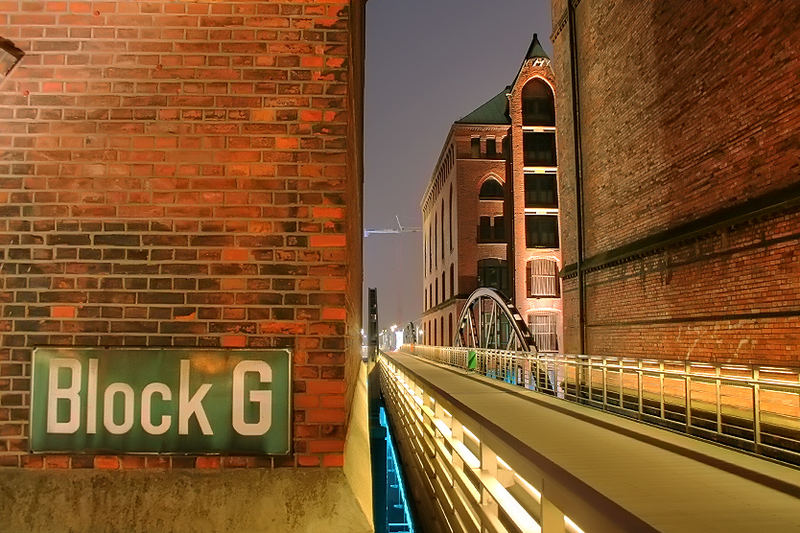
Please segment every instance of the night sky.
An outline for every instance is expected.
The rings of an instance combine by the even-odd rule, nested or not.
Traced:
[[[452,123],[487,101],[514,79],[535,31],[548,54],[553,53],[549,38],[552,29],[549,0],[369,0],[367,4],[367,35],[365,133],[365,228],[394,228],[396,214],[404,226],[421,227],[420,202]],[[401,235],[371,235],[365,239],[365,287],[377,287],[381,329],[395,323],[401,326],[418,319],[422,311],[422,233],[408,233]]]

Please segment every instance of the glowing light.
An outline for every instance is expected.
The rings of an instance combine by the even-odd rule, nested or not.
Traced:
[[[566,515],[564,517],[564,521],[566,529],[571,533],[583,533],[585,532]]]

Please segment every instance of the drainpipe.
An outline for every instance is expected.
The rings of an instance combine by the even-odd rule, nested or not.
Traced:
[[[583,192],[582,152],[581,143],[581,127],[578,62],[578,48],[576,32],[576,7],[579,0],[568,0],[568,20],[571,88],[572,94],[572,105],[575,177],[577,247],[577,273],[579,308],[579,354],[585,353],[585,282],[583,268],[584,257]]]

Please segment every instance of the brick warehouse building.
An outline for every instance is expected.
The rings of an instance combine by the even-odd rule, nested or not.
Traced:
[[[800,272],[798,256],[800,179],[800,94],[796,89],[800,60],[800,9],[794,1],[692,4],[691,10],[671,2],[625,2],[553,0],[552,8],[554,24],[555,72],[560,90],[557,96],[564,295],[565,352],[745,362],[798,363]]]
[[[358,381],[361,316],[361,241],[363,36],[364,0],[187,1],[169,0],[104,2],[0,0],[0,35],[26,54],[0,83],[0,310],[0,466],[0,530],[177,530],[370,530],[370,515],[365,400]],[[290,349],[291,353],[291,447],[289,455],[218,454],[30,453],[31,353],[42,346],[132,348]]]
[[[452,125],[422,202],[424,260],[423,293],[424,311],[422,316],[423,342],[435,345],[451,345],[460,313],[469,294],[480,286],[495,287],[511,299],[527,322],[540,350],[558,351],[561,311],[559,270],[561,258],[558,239],[558,218],[557,173],[555,147],[554,80],[549,60],[535,35],[513,83],[483,105]]]

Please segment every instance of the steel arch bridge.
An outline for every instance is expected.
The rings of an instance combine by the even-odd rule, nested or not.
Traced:
[[[459,317],[458,326],[453,342],[453,346],[464,347],[536,352],[537,348],[525,322],[511,301],[500,292],[492,288],[479,288],[469,296]]]

